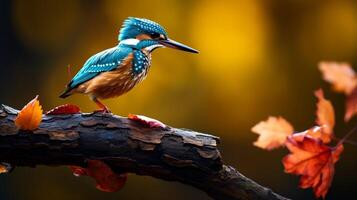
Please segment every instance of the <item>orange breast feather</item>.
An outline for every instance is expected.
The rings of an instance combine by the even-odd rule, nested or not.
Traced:
[[[144,78],[140,77],[133,77],[132,70],[133,56],[131,53],[121,64],[116,70],[101,73],[101,74],[79,86],[76,90],[77,93],[83,93],[92,95],[98,98],[103,99],[119,96],[129,91]]]

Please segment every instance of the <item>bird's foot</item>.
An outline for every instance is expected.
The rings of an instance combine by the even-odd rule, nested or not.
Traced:
[[[144,125],[149,127],[150,128],[167,128],[167,126],[163,123],[155,119],[150,118],[142,115],[129,114],[128,117],[128,119],[139,122]]]
[[[98,98],[93,97],[93,99],[92,99],[96,104],[99,108],[100,109],[93,112],[97,113],[111,113],[111,112],[108,107],[103,104],[102,102],[97,99]]]
[[[112,112],[107,108],[100,108],[102,109],[95,110],[94,113],[100,113],[107,114],[111,114]]]

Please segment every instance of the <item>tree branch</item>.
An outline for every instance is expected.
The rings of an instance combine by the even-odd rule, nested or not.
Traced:
[[[192,186],[202,190],[215,199],[264,199],[281,200],[285,198],[260,185],[245,177],[232,167],[224,165],[217,145],[219,138],[214,136],[195,132],[184,129],[177,129],[172,127],[151,129],[138,122],[114,115],[98,113],[66,115],[44,116],[39,129],[32,131],[19,131],[13,123],[18,111],[3,105],[0,109],[0,161],[17,166],[54,165],[72,165],[85,166],[88,159],[101,160],[111,167],[114,172],[128,172],[140,175],[146,175],[170,181],[178,181]]]

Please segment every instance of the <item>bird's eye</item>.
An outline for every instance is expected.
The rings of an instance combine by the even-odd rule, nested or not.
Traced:
[[[151,37],[154,39],[161,39],[161,34],[156,33],[152,33],[154,34],[151,34]]]

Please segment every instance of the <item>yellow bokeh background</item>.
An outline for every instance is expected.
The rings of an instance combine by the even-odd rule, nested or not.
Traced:
[[[57,97],[70,79],[66,68],[70,64],[73,76],[91,55],[118,44],[117,36],[123,20],[128,16],[143,17],[156,21],[166,28],[169,37],[199,50],[197,55],[169,49],[159,49],[152,54],[152,65],[146,80],[131,91],[121,97],[103,101],[116,114],[124,116],[130,113],[146,115],[175,127],[183,127],[217,135],[222,141],[220,148],[225,162],[235,167],[247,176],[279,193],[294,199],[314,199],[311,190],[298,189],[298,178],[284,173],[280,160],[288,151],[284,149],[268,152],[258,149],[251,144],[258,137],[249,130],[252,126],[270,115],[283,116],[293,123],[296,130],[303,130],[314,125],[315,100],[312,92],[321,86],[326,92],[326,96],[333,101],[336,108],[337,122],[336,134],[341,138],[357,121],[345,125],[342,120],[344,109],[343,96],[330,92],[329,85],[322,80],[316,64],[321,60],[347,61],[357,66],[357,3],[353,1],[317,1],[207,0],[188,1],[170,0],[131,1],[117,0],[88,1],[72,0],[55,1],[51,0],[4,0],[0,7],[4,24],[0,30],[3,45],[1,45],[0,102],[20,108],[37,93],[45,110],[66,103],[78,104],[84,112],[90,112],[97,108],[85,95],[75,95],[64,100]],[[9,175],[0,177],[0,199],[10,200],[105,199],[209,199],[206,194],[183,184],[167,182],[147,177],[130,175],[127,186],[120,192],[107,194],[96,190],[92,180],[85,178],[74,178],[66,167],[40,167],[35,169],[19,168]],[[346,150],[337,166],[335,179],[327,199],[346,199],[346,194],[356,194],[354,187],[357,183],[357,172],[356,147],[346,145]]]

